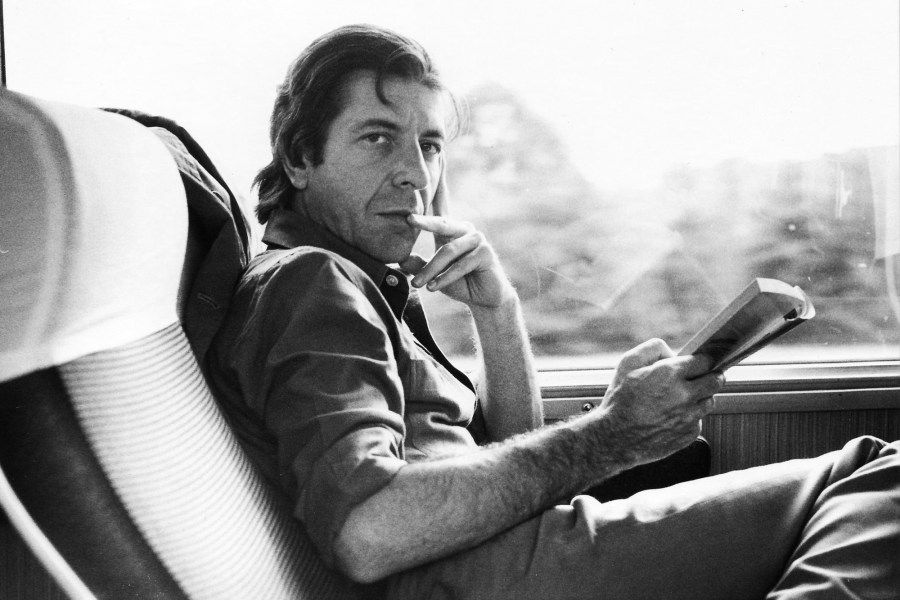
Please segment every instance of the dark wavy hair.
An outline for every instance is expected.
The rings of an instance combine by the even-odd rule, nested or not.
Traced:
[[[287,203],[295,191],[283,168],[285,161],[292,165],[298,164],[305,154],[314,165],[321,164],[328,129],[343,108],[343,84],[351,73],[361,70],[373,71],[376,76],[376,92],[381,102],[388,103],[383,91],[384,78],[397,76],[418,82],[430,88],[447,93],[453,106],[451,127],[454,132],[460,123],[460,105],[443,84],[436,69],[424,48],[417,42],[386,29],[369,25],[352,25],[339,28],[318,38],[303,51],[291,65],[284,81],[279,88],[270,123],[270,139],[273,160],[257,174],[253,184],[258,187],[259,201],[255,211],[260,223],[265,223],[274,209]]]

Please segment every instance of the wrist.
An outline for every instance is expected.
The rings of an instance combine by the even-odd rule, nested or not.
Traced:
[[[520,304],[518,296],[512,286],[508,286],[495,300],[488,304],[473,303],[468,305],[469,310],[476,321],[481,320],[495,319],[499,316],[508,315],[517,315],[520,311]]]
[[[627,440],[627,435],[622,438],[623,430],[627,434],[627,430],[607,408],[597,407],[587,414],[568,422],[568,426],[574,431],[582,442],[573,456],[587,465],[594,476],[601,476],[590,485],[593,485],[623,471],[639,465],[643,462],[635,453]]]

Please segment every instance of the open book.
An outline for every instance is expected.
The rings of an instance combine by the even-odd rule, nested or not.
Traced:
[[[677,354],[681,355],[704,354],[712,357],[714,362],[711,371],[722,371],[760,349],[772,341],[815,315],[815,310],[809,298],[800,288],[775,279],[757,278],[697,333]]]

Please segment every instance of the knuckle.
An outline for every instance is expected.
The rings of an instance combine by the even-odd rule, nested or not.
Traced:
[[[624,352],[622,356],[622,361],[628,360],[629,361],[633,361],[637,359],[642,355],[645,344],[640,345],[632,348]]]
[[[660,338],[655,337],[648,340],[639,346],[643,351],[649,352],[658,355],[665,355],[668,348],[667,344]]]
[[[648,340],[647,343],[650,346],[654,348],[662,348],[666,346],[666,344],[660,337],[655,337]]]
[[[455,248],[455,240],[449,240],[440,246],[435,252],[435,256],[442,256],[453,253]]]

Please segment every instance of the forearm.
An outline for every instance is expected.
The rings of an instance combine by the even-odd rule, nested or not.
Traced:
[[[711,396],[720,390],[723,382],[719,374],[708,374],[709,360],[705,357],[671,357],[671,350],[657,339],[626,352],[599,407],[571,421],[533,431],[459,456],[404,466],[388,485],[351,510],[333,547],[339,563],[351,577],[368,582],[473,546],[533,516],[560,499],[565,499],[630,467],[662,458],[690,443],[699,432],[699,420],[712,408]]]
[[[543,414],[540,393],[536,380],[536,368],[522,317],[518,299],[513,292],[506,302],[495,308],[470,307],[476,327],[481,351],[482,371],[480,375],[479,390],[488,433],[492,441],[498,441],[541,426],[543,422]]]
[[[352,510],[336,540],[335,553],[343,570],[356,580],[371,581],[470,548],[535,515],[545,508],[633,465],[633,458],[624,455],[609,441],[617,437],[613,425],[594,418],[592,423],[582,419],[524,434],[506,442],[485,447],[464,455],[409,465],[401,469],[389,485]]]

